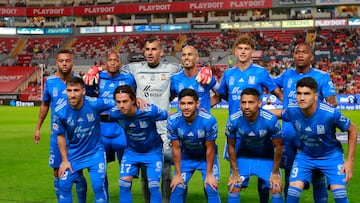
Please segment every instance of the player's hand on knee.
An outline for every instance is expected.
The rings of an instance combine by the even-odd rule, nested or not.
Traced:
[[[172,180],[170,186],[172,193],[179,184],[183,186],[184,188],[184,182],[181,176],[182,175],[175,175]]]
[[[270,177],[270,182],[271,192],[274,194],[281,193],[282,189],[282,181],[280,175],[277,173],[272,173]]]
[[[84,83],[87,85],[91,86],[95,84],[98,84],[99,76],[99,72],[102,71],[102,67],[100,66],[93,66],[84,74],[83,79]]]
[[[216,178],[215,179],[214,175],[210,174],[207,174],[204,182],[204,187],[205,189],[207,184],[208,185],[215,191],[217,191],[218,186],[218,182]]]
[[[241,184],[242,184],[241,178],[238,172],[235,172],[233,171],[230,176],[229,179],[228,184],[229,192],[233,193],[236,192],[240,192],[241,188]]]
[[[201,83],[203,85],[210,84],[210,83],[212,79],[212,72],[210,67],[204,66],[206,67],[202,67],[198,74],[196,78],[197,82]]]

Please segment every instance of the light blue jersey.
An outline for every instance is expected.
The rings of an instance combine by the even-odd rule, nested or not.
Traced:
[[[171,85],[170,89],[172,98],[173,97],[177,97],[179,93],[182,89],[187,88],[194,89],[197,93],[199,95],[200,107],[204,109],[208,112],[210,112],[211,105],[210,98],[210,90],[215,86],[217,81],[216,80],[214,76],[213,76],[211,81],[210,83],[206,85],[202,85],[198,82],[196,80],[196,75],[190,78],[189,77],[185,75],[184,70],[180,72],[175,74],[171,77]]]
[[[318,102],[316,111],[312,116],[308,117],[304,115],[299,107],[294,107],[290,106],[283,110],[282,117],[284,121],[291,122],[296,131],[296,136],[299,142],[298,147],[299,151],[296,155],[291,171],[289,181],[292,182],[296,181],[309,182],[313,179],[312,175],[314,171],[319,171],[325,175],[330,185],[346,185],[345,178],[345,173],[341,171],[344,163],[342,144],[336,139],[336,128],[338,128],[342,131],[347,131],[351,125],[351,121],[342,115],[337,109],[322,102]],[[299,202],[302,190],[291,185],[288,190],[287,202]],[[345,188],[340,188],[336,189],[331,189],[336,202],[348,202]]]
[[[68,169],[60,179],[59,184],[59,194],[60,192],[59,202],[72,202],[72,194],[71,192],[72,184],[77,181],[82,175],[82,170],[86,168],[89,172],[92,181],[92,185],[95,196],[95,202],[106,202],[108,198],[105,187],[106,165],[104,149],[101,141],[100,130],[100,112],[112,108],[116,103],[112,100],[99,100],[95,98],[85,97],[82,107],[78,110],[72,109],[68,103],[62,106],[57,106],[55,111],[53,127],[54,135],[65,135],[66,143],[67,156],[73,170],[73,173]]]
[[[123,114],[115,106],[110,112],[110,120],[118,121],[125,131],[125,133],[127,140],[127,150],[131,150],[135,152],[145,153],[157,148],[162,149],[162,140],[156,128],[156,121],[162,120],[166,120],[168,116],[168,112],[165,110],[163,110],[154,105],[150,105],[142,110],[138,108],[136,114],[133,116],[127,116]]]
[[[201,110],[197,110],[197,115],[194,121],[190,124],[188,124],[183,116],[181,110],[169,116],[168,121],[167,128],[169,132],[168,138],[171,140],[179,140],[181,147],[181,159],[188,159],[201,160],[206,161],[206,150],[205,141],[215,141],[217,137],[218,127],[216,119],[211,115]]]
[[[217,91],[220,95],[228,101],[229,105],[229,115],[233,114],[240,110],[240,95],[242,91],[247,88],[254,88],[258,90],[261,96],[263,92],[263,86],[270,92],[274,91],[277,87],[273,80],[271,79],[269,74],[267,70],[260,66],[255,64],[251,64],[248,68],[242,71],[237,67],[230,68],[225,71],[220,83],[219,89]]]
[[[61,161],[61,156],[58,148],[57,141],[57,137],[54,133],[53,127],[54,117],[56,106],[62,107],[62,106],[66,105],[67,101],[66,88],[66,84],[60,78],[60,77],[53,75],[54,76],[50,76],[46,79],[45,86],[42,101],[45,102],[50,103],[51,113],[51,119],[50,123],[51,127],[50,148],[50,152],[49,163],[50,167],[55,168],[59,168]]]
[[[283,89],[284,93],[283,108],[294,105],[297,106],[296,95],[296,83],[301,79],[305,77],[312,77],[317,81],[318,85],[318,94],[320,101],[322,101],[329,96],[335,96],[336,94],[333,84],[328,73],[317,69],[311,68],[308,72],[304,73],[300,73],[294,69],[289,69],[276,78],[275,79],[276,84]]]
[[[284,94],[283,105],[283,110],[289,106],[297,106],[296,95],[296,83],[301,79],[305,77],[312,77],[317,81],[318,85],[318,92],[319,100],[321,101],[325,100],[329,96],[335,96],[335,90],[332,81],[327,73],[317,69],[311,68],[309,72],[304,73],[300,73],[294,69],[289,69],[287,70],[279,76],[275,78],[276,84],[283,89]],[[283,122],[283,141],[284,147],[283,156],[281,164],[281,167],[287,170],[291,169],[296,152],[296,141],[294,137],[295,135],[295,130],[292,125],[284,121]]]
[[[167,128],[169,132],[168,137],[171,141],[175,140],[179,140],[181,149],[181,159],[180,163],[181,169],[181,176],[184,182],[185,187],[178,185],[172,193],[170,202],[175,203],[176,202],[182,203],[184,200],[185,190],[191,177],[196,170],[201,172],[203,180],[204,181],[207,174],[207,153],[206,142],[208,141],[215,142],[218,132],[218,125],[216,119],[210,114],[202,110],[197,110],[197,114],[191,125],[186,121],[181,111],[179,111],[169,116],[167,123]],[[215,191],[207,185],[206,185],[205,189],[208,201],[209,202],[216,203],[220,202],[218,190]],[[215,143],[214,158],[212,170],[213,175],[217,181],[220,181],[220,169],[217,154],[217,148]]]
[[[240,135],[241,143],[237,152],[237,157],[260,158],[269,159],[273,160],[274,156],[274,148],[272,140],[282,138],[280,125],[276,116],[265,110],[260,109],[259,112],[258,117],[254,123],[250,123],[245,117],[241,110],[229,116],[229,120],[227,121],[225,134],[229,138],[233,139],[237,139],[235,135]]]
[[[67,103],[63,106],[56,109],[55,114],[53,128],[55,135],[64,134],[67,142],[68,158],[74,171],[87,167],[92,164],[92,155],[96,154],[98,150],[103,150],[100,133],[100,112],[101,112],[107,109],[111,109],[116,103],[112,100],[105,100],[87,97],[85,97],[83,106],[81,109],[77,110],[72,109]]]
[[[304,116],[304,115],[299,107],[289,107],[283,110],[282,117],[283,121],[291,122],[296,131],[296,137],[299,138],[300,144],[299,142],[298,146],[300,153],[304,153],[311,157],[317,157],[315,158],[324,157],[324,158],[335,152],[343,152],[342,146],[340,142],[336,138],[336,127],[343,131],[347,131],[350,125],[350,120],[342,115],[337,109],[319,101],[318,103],[317,109],[313,116],[309,117]]]

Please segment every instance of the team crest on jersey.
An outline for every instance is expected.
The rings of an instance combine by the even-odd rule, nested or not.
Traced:
[[[198,138],[204,138],[205,136],[205,132],[206,131],[202,130],[199,129],[197,133],[198,134]]]
[[[53,88],[52,93],[54,97],[57,97],[58,95],[58,88]]]
[[[259,135],[261,138],[266,136],[267,132],[266,130],[259,130]]]
[[[249,84],[255,84],[256,78],[255,76],[249,76],[248,83]]]
[[[148,126],[147,122],[145,121],[139,121],[140,128],[147,128]]]
[[[290,78],[287,82],[287,88],[291,88],[292,84],[293,84],[293,80]]]
[[[317,134],[325,134],[325,129],[324,125],[317,125]]]
[[[161,80],[166,80],[166,74],[162,74],[161,76]]]
[[[184,133],[182,129],[180,128],[178,128],[177,131],[178,136],[181,138],[185,137],[184,136]]]
[[[234,85],[234,82],[235,80],[233,76],[232,75],[229,79],[229,85]]]
[[[94,121],[95,119],[94,115],[95,114],[90,113],[86,114],[87,120],[90,122]]]

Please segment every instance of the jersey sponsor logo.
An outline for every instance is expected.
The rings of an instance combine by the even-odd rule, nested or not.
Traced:
[[[154,88],[153,89],[151,85],[146,85],[144,89],[143,88],[144,96],[147,97],[161,97],[162,95],[163,90]]]

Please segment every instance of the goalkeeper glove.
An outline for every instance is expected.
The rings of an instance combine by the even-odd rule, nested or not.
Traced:
[[[85,84],[91,86],[95,84],[98,84],[99,77],[99,73],[102,69],[102,67],[100,66],[93,66],[88,70],[90,71],[87,71],[83,77],[83,80]]]
[[[211,67],[204,66],[206,67],[202,67],[198,74],[196,78],[197,81],[203,85],[210,84],[210,83],[212,79],[212,72],[210,68]]]

